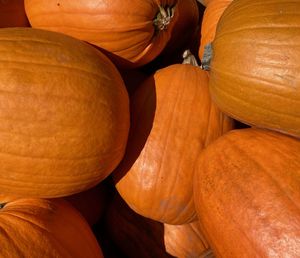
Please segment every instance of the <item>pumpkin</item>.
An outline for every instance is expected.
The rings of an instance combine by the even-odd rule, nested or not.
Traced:
[[[213,100],[223,112],[244,123],[274,130],[299,137],[300,133],[300,68],[299,64],[300,54],[300,1],[270,0],[240,0],[232,2],[227,8],[220,19],[212,46],[212,58],[210,66],[210,80],[209,85]]]
[[[212,42],[215,36],[216,28],[220,18],[224,11],[227,7],[232,1],[233,0],[211,0],[207,6],[204,12],[204,13],[201,26],[201,39],[199,51],[199,57],[205,64],[205,57],[203,55],[205,47]]]
[[[24,4],[24,0],[4,0],[0,1],[0,28],[5,27],[25,27],[29,26],[29,24],[25,11]]]
[[[95,45],[106,51],[109,56],[117,63],[121,66],[125,67],[130,66],[140,66],[149,62],[159,55],[169,41],[175,27],[179,25],[184,24],[186,19],[190,20],[190,14],[186,16],[179,13],[186,14],[186,8],[190,9],[190,0],[152,0],[148,1],[140,0],[116,0],[112,1],[102,0],[87,0],[71,1],[65,0],[57,1],[51,0],[47,1],[31,0],[25,0],[25,6],[26,12],[32,27],[39,28],[61,32],[75,37]]]
[[[204,147],[227,131],[232,128],[232,120],[221,113],[217,107],[211,102],[208,87],[208,78],[205,72],[198,67],[188,64],[176,64],[157,71],[154,75],[150,76],[135,92],[131,99],[131,129],[125,155],[123,160],[113,174],[117,190],[129,206],[136,212],[146,217],[168,224],[184,224],[196,220],[196,213],[194,208],[192,191],[193,171],[197,158]]]
[[[175,257],[184,258],[196,257],[200,258],[209,257],[212,253],[207,242],[200,229],[198,222],[194,222],[189,224],[179,225],[174,225],[164,224],[164,239],[167,252]]]
[[[300,141],[296,139],[279,133],[261,129],[250,128],[246,129],[234,130],[222,136],[206,148],[201,154],[195,171],[194,190],[194,199],[200,223],[207,238],[217,257],[300,257]]]
[[[110,188],[106,180],[95,186],[82,192],[72,195],[64,197],[65,200],[72,204],[72,206],[76,208],[83,216],[89,224],[91,226],[95,225],[103,216],[111,200],[111,193]]]
[[[103,257],[101,249],[88,224],[74,208],[66,202],[62,200],[51,200],[32,198],[22,198],[0,194],[0,226],[1,230],[0,239],[1,244],[0,253],[0,257],[11,258],[19,257],[38,258],[42,257],[57,258],[99,258]]]
[[[0,69],[0,192],[26,196],[45,197],[56,197],[69,195],[86,190],[97,184],[112,172],[124,155],[129,127],[129,103],[126,89],[119,73],[109,59],[91,46],[76,39],[58,33],[29,28],[9,28],[0,30],[0,48],[1,54]]]
[[[108,209],[105,218],[105,228],[108,237],[111,237],[114,248],[117,247],[123,252],[126,257],[149,258],[171,258],[172,256],[166,252],[164,242],[164,228],[163,224],[146,218],[134,212],[122,199],[119,195],[116,195]]]
[[[180,52],[179,56],[181,57],[181,53],[187,48],[187,45],[191,44],[191,42],[196,35],[199,22],[199,12],[196,0],[185,0],[183,1],[178,1],[178,5],[177,7],[180,12],[178,12],[178,21],[174,27],[169,41],[164,49],[160,55],[163,55],[170,58]]]

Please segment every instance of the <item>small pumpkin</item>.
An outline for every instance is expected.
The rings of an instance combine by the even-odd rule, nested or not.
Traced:
[[[0,192],[26,196],[45,197],[56,197],[69,195],[86,190],[96,185],[111,173],[123,157],[125,150],[129,128],[129,104],[128,95],[120,74],[108,58],[91,46],[74,38],[58,33],[29,28],[9,28],[0,30],[0,49],[1,53],[0,66],[0,185]]]
[[[229,257],[233,258],[248,257],[300,257],[300,141],[294,138],[273,131],[250,128],[246,129],[234,130],[222,136],[206,148],[201,154],[195,171],[194,190],[194,199],[199,220],[209,243],[217,257]]]
[[[1,244],[0,253],[0,257],[11,258],[19,257],[38,258],[42,257],[57,258],[103,258],[101,249],[88,224],[79,213],[71,205],[64,201],[59,199],[53,200],[14,197],[0,194],[0,225],[1,229],[0,240]]]
[[[193,178],[193,170],[200,152],[211,142],[233,127],[232,120],[223,114],[211,101],[208,89],[208,75],[198,67],[188,64],[177,64],[159,70],[145,81],[134,93],[131,100],[131,129],[125,156],[120,164],[113,174],[117,190],[130,207],[139,214],[157,221],[170,224],[184,224],[197,220],[193,202],[192,186]]]
[[[175,257],[182,258],[188,258],[193,257],[204,258],[213,257],[212,251],[210,249],[206,239],[200,229],[198,221],[192,223],[181,225],[174,225],[164,224],[164,240],[167,252]]]
[[[27,27],[29,26],[29,22],[26,15],[24,5],[24,0],[4,0],[0,1],[0,28],[7,27]]]
[[[237,120],[250,125],[271,129],[299,137],[300,133],[300,68],[299,64],[300,54],[300,1],[270,0],[240,0],[232,2],[224,12],[219,22],[214,40],[212,44],[212,58],[210,66],[210,80],[209,85],[212,97],[221,110]]]
[[[193,14],[187,16],[179,13],[186,14],[186,9],[190,10],[190,0],[152,0],[148,1],[140,0],[115,0],[111,1],[101,0],[58,1],[54,0],[45,1],[35,0],[25,0],[25,9],[32,27],[40,28],[64,33],[88,42],[103,49],[115,62],[124,67],[131,66],[140,66],[149,62],[161,53],[170,39],[175,27],[186,23],[186,30],[191,25],[184,20],[190,20]]]

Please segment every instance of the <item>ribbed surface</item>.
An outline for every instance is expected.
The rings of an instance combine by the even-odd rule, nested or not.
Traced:
[[[54,201],[38,199],[17,199],[8,201],[6,196],[0,195],[0,204],[3,201],[9,202],[0,211],[0,239],[1,243],[0,254],[1,257],[10,258],[22,257],[27,258],[37,258],[41,257],[58,258],[83,258],[88,257],[95,258],[99,258],[103,257],[101,250],[93,234],[88,225],[77,211],[68,204],[60,200]]]
[[[297,139],[267,130],[249,129],[244,129],[230,132],[217,140],[204,150],[195,171],[194,197],[199,219],[205,231],[212,248],[218,257],[228,257],[232,258],[247,257],[300,257],[300,143]]]
[[[118,191],[131,208],[141,215],[169,224],[182,224],[196,220],[192,195],[193,170],[197,158],[204,147],[221,135],[232,128],[232,121],[222,114],[211,102],[208,89],[208,79],[206,73],[199,68],[191,65],[173,65],[158,71],[154,76],[149,78],[136,92],[132,100],[132,121],[131,132],[125,157],[117,171],[117,176],[119,180],[116,185]]]
[[[299,62],[300,56],[300,1],[272,0],[261,0],[257,1],[241,0],[233,3],[227,8],[219,23],[215,39],[213,43],[213,59],[211,65],[210,87],[213,99],[221,109],[235,118],[249,124],[270,128],[299,136],[300,132],[300,66]]]
[[[117,71],[110,61],[100,53],[89,46],[72,38],[55,33],[31,29],[8,29],[0,32],[0,179],[0,187],[1,191],[10,193],[49,197],[69,194],[83,190],[96,184],[110,173],[122,158],[127,138],[129,123],[129,116],[128,97],[123,83]]]
[[[70,0],[54,1],[25,0],[25,6],[27,15],[32,26],[39,28],[61,32],[91,43],[116,55],[126,60],[140,65],[150,61],[162,51],[170,37],[170,32],[173,25],[177,18],[177,13],[166,30],[156,33],[153,21],[159,11],[159,4],[163,7],[176,5],[177,1],[173,0],[161,0],[157,1],[151,0],[146,1],[144,0],[113,0],[102,0],[98,1],[92,0],[86,0],[74,1]]]
[[[193,223],[181,225],[174,225],[164,224],[164,236],[165,244],[167,252],[175,257],[186,258],[204,257],[202,256],[209,248],[208,244],[200,229],[198,222],[193,222]]]

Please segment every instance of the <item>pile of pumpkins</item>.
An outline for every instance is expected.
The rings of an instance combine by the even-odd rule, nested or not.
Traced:
[[[203,257],[300,257],[300,1],[274,0],[75,0],[10,0],[0,3],[0,257],[7,258],[27,257],[118,258],[177,257],[182,258]]]

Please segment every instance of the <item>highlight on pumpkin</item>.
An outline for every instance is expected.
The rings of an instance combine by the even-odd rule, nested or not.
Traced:
[[[273,0],[60,0],[2,0],[0,7],[0,258],[68,258],[183,258],[300,257],[300,117],[300,1]]]

